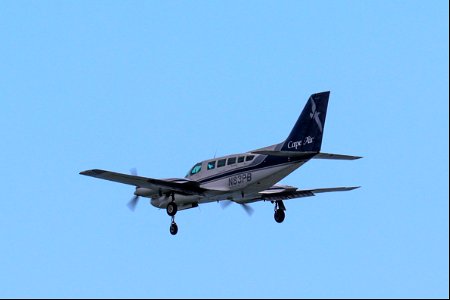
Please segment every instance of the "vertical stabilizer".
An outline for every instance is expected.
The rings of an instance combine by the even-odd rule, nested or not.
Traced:
[[[310,95],[310,97],[287,139],[283,142],[281,150],[284,151],[315,152],[319,152],[321,148],[323,134],[329,97],[330,91],[323,92]]]

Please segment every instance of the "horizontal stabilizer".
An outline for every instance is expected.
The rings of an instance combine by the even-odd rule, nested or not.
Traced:
[[[267,150],[254,150],[256,151],[252,151],[252,153],[264,155],[276,156],[281,157],[287,157],[306,158],[312,158],[318,153],[316,152],[307,152],[287,151]]]
[[[344,187],[326,188],[322,188],[310,190],[314,193],[334,192],[343,191],[350,191],[361,187],[359,186],[356,186],[352,187]]]
[[[358,156],[354,156],[338,154],[323,153],[319,153],[313,157],[315,158],[313,159],[322,159],[341,160],[354,160],[362,158],[363,157]]]
[[[256,150],[251,153],[274,156],[283,157],[290,157],[310,159],[312,158],[317,159],[322,159],[343,160],[353,160],[360,159],[360,156],[354,156],[337,154],[310,152],[285,151],[269,150]]]

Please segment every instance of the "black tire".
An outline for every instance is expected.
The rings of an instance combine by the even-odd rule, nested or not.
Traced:
[[[282,209],[278,209],[275,211],[274,218],[277,223],[282,223],[284,221],[285,217],[285,213]]]
[[[168,215],[172,217],[173,215],[174,217],[177,212],[177,206],[175,202],[170,202],[167,206],[166,210]]]
[[[170,232],[172,235],[176,235],[178,231],[178,227],[176,223],[172,223],[170,227]]]

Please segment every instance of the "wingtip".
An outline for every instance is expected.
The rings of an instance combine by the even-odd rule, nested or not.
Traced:
[[[97,169],[94,169],[90,170],[86,170],[79,173],[81,175],[91,176],[95,176],[100,175],[105,172],[105,171]]]

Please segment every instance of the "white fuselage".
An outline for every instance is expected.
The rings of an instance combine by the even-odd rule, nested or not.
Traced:
[[[174,197],[179,210],[195,207],[191,203],[205,203],[224,200],[231,200],[237,202],[249,202],[260,199],[259,192],[269,188],[298,168],[307,161],[290,161],[290,159],[271,161],[267,155],[260,155],[248,153],[244,153],[202,161],[195,165],[189,172],[185,178],[197,181],[201,183],[200,187],[209,190],[202,195],[187,195],[175,193]],[[151,202],[152,205],[159,208],[165,208],[172,199],[170,195],[158,195],[152,197]],[[145,189],[142,189],[140,195],[145,196]]]

